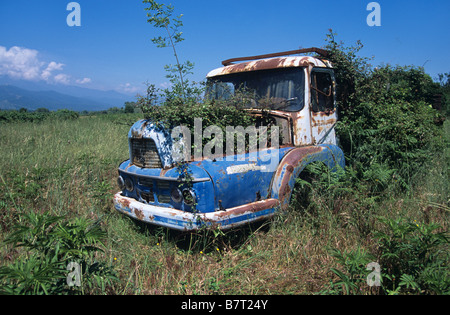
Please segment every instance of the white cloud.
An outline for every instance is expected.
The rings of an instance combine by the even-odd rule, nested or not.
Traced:
[[[57,83],[67,85],[73,83],[70,75],[63,73],[57,73],[63,71],[64,64],[55,61],[47,62],[40,60],[38,51],[37,50],[14,46],[9,49],[3,46],[0,46],[0,75],[6,75],[14,79],[19,79],[33,81],[43,80],[50,83]],[[82,78],[74,81],[79,84],[86,84],[91,82],[91,78]]]
[[[41,69],[45,63],[41,62],[37,57],[39,51],[30,49],[18,47],[16,46],[12,47],[8,50],[4,47],[0,45],[0,75],[7,75],[15,79],[35,80],[39,79],[41,73]]]
[[[70,84],[70,76],[66,74],[59,74],[55,76],[54,79],[55,82],[58,83],[66,85]]]
[[[57,63],[53,61],[49,63],[46,69],[42,72],[41,77],[43,79],[47,81],[49,80],[51,76],[53,71],[61,71],[64,65],[65,64],[59,63]]]
[[[137,86],[133,86],[129,83],[125,83],[127,84],[121,84],[118,89],[120,92],[131,93],[129,94],[134,93],[141,92],[142,88],[136,87]]]
[[[76,80],[76,83],[81,84],[86,84],[91,82],[91,79],[89,78],[82,78],[84,79],[80,79]]]

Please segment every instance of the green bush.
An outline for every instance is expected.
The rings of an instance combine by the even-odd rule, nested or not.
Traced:
[[[379,294],[387,294],[391,295],[406,294],[446,295],[450,293],[450,273],[448,269],[449,251],[449,238],[439,225],[432,223],[421,225],[415,222],[411,222],[401,219],[388,219],[381,217],[377,219],[383,224],[373,233],[379,245],[377,253],[371,253],[359,247],[355,250],[345,250],[329,249],[329,252],[339,266],[330,270],[338,279],[331,282],[329,286],[320,293],[329,294],[356,294],[367,293],[368,283],[368,276],[371,270],[366,266],[371,262],[377,262],[380,266],[380,288]]]
[[[170,129],[179,126],[185,126],[190,130],[192,147],[195,150],[194,136],[195,132],[195,119],[202,118],[201,132],[202,142],[202,148],[206,143],[215,139],[214,132],[211,137],[203,137],[203,133],[208,126],[217,126],[221,130],[223,137],[223,144],[216,144],[225,150],[226,130],[226,126],[241,126],[244,128],[251,125],[255,126],[255,119],[248,111],[244,110],[244,95],[240,93],[228,100],[217,100],[201,99],[199,90],[194,94],[192,84],[187,86],[185,90],[189,92],[190,97],[184,98],[180,97],[179,84],[174,84],[173,90],[165,90],[163,94],[158,96],[156,91],[153,86],[149,86],[147,97],[140,97],[138,103],[144,114],[145,118],[153,122],[157,125],[161,125]],[[164,99],[162,103],[155,102],[160,98]]]
[[[49,117],[51,118],[55,118],[61,120],[72,120],[77,119],[79,118],[79,114],[77,112],[65,109],[61,109],[54,112],[53,111]]]
[[[330,58],[336,69],[340,120],[337,126],[337,133],[349,164],[357,168],[361,178],[371,181],[383,180],[385,185],[397,183],[400,188],[409,188],[410,179],[434,154],[442,149],[442,124],[445,118],[432,107],[435,95],[442,92],[442,87],[428,76],[423,69],[412,66],[386,66],[374,68],[369,64],[369,59],[358,57],[358,52],[363,46],[359,41],[355,47],[347,47],[335,41],[335,34],[330,33],[327,38],[328,43],[326,48],[330,51]]]
[[[106,286],[110,286],[117,279],[112,267],[95,259],[97,252],[101,252],[106,234],[101,228],[98,221],[94,222],[80,218],[72,222],[68,222],[59,217],[46,214],[31,213],[21,215],[21,224],[16,225],[12,233],[4,241],[6,245],[11,245],[15,248],[23,248],[25,252],[17,259],[12,264],[0,267],[0,294],[26,295],[31,294],[35,295],[76,294],[90,294],[105,293]],[[70,270],[66,269],[70,263],[77,263],[81,268],[81,281],[80,286],[69,287],[67,280]]]
[[[346,250],[342,251],[335,249],[329,249],[330,253],[343,268],[331,268],[332,273],[339,279],[331,282],[329,288],[321,292],[327,294],[348,294],[357,295],[362,293],[362,287],[367,286],[367,277],[370,271],[366,269],[367,264],[374,260],[374,257],[364,249],[358,247],[356,250]]]
[[[391,219],[379,218],[384,226],[375,233],[375,235],[379,243],[380,259],[380,264],[383,268],[382,273],[382,285],[385,292],[389,294],[437,294],[441,295],[450,293],[450,273],[448,269],[448,262],[450,258],[449,249],[449,241],[447,233],[443,232],[441,227],[435,223],[421,224],[400,219]]]

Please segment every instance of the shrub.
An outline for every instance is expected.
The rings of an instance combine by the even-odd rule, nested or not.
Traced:
[[[331,268],[331,270],[339,279],[330,283],[330,287],[320,293],[333,294],[351,294],[356,295],[362,293],[362,287],[366,287],[369,270],[365,267],[374,259],[372,255],[360,247],[354,250],[346,250],[342,251],[335,249],[329,249],[330,253],[343,268]]]
[[[99,223],[79,218],[72,222],[65,221],[62,217],[58,217],[47,214],[36,214],[31,212],[22,216],[22,223],[15,226],[14,230],[5,240],[5,244],[11,244],[14,248],[23,247],[26,252],[12,264],[0,267],[0,293],[5,294],[23,295],[32,294],[72,294],[105,292],[106,285],[112,285],[113,281],[117,279],[111,267],[104,263],[95,260],[95,253],[102,251],[103,242],[107,234],[101,229]],[[81,268],[81,276],[83,280],[79,287],[69,287],[67,281],[68,273],[67,266],[71,263],[77,263]]]
[[[204,137],[204,130],[210,126],[216,126],[221,130],[223,137],[223,141],[222,148],[225,148],[226,134],[226,126],[241,126],[245,128],[250,125],[255,125],[255,119],[248,111],[244,110],[244,94],[238,93],[229,100],[217,100],[201,99],[199,91],[192,93],[191,84],[184,88],[190,96],[186,98],[179,97],[179,91],[165,90],[162,95],[157,95],[158,91],[153,86],[149,86],[147,97],[140,97],[138,103],[144,114],[145,119],[148,119],[157,125],[164,126],[170,130],[174,127],[181,126],[187,127],[190,131],[193,138],[196,131],[194,128],[195,124],[195,119],[202,118],[202,148],[208,141],[215,140],[214,131],[211,137]],[[191,138],[192,148],[195,149],[194,139]],[[159,103],[155,100],[163,98],[163,103]],[[180,86],[174,84],[175,88]],[[189,82],[185,80],[185,85]]]
[[[379,218],[384,227],[374,234],[379,242],[380,260],[380,264],[383,268],[382,273],[382,284],[386,293],[393,294],[450,294],[450,280],[448,266],[449,256],[449,241],[447,233],[440,231],[441,227],[435,223],[421,224],[400,219],[391,219]]]
[[[435,95],[439,93],[441,89],[440,85],[432,80],[430,76],[425,73],[423,69],[412,66],[386,66],[374,68],[370,65],[367,58],[358,57],[358,53],[363,46],[359,41],[355,47],[346,47],[341,43],[337,43],[334,38],[335,34],[331,33],[327,37],[328,44],[326,48],[330,51],[330,58],[335,68],[338,87],[338,101],[340,113],[340,121],[337,126],[337,133],[339,137],[341,146],[346,154],[349,164],[360,168],[358,173],[363,174],[366,180],[373,181],[383,179],[387,185],[389,175],[391,183],[397,182],[400,187],[408,188],[409,178],[420,169],[433,153],[442,149],[438,141],[442,136],[442,123],[444,119],[439,112],[432,108]],[[379,171],[369,171],[373,166]],[[371,174],[382,177],[369,178]]]

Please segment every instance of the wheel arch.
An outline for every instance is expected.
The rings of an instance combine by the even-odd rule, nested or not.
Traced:
[[[341,149],[335,145],[327,144],[295,148],[286,154],[281,161],[273,177],[271,185],[271,197],[279,200],[281,209],[285,209],[289,205],[296,179],[300,176],[300,174],[308,164],[316,162],[323,162],[332,171],[336,171],[339,167],[344,168],[345,166],[345,160],[344,155]]]

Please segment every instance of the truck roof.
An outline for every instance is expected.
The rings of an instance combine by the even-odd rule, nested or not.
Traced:
[[[256,56],[244,57],[229,59],[222,62],[224,66],[211,71],[207,74],[207,78],[228,74],[252,71],[293,67],[306,67],[310,66],[317,67],[332,68],[332,63],[325,59],[328,55],[328,51],[318,48],[312,47],[314,48],[308,48],[297,50],[276,53]],[[296,54],[305,53],[307,52],[314,52],[320,55],[322,57],[302,56],[286,56]],[[247,61],[243,62],[234,64],[234,62],[238,62],[240,61]]]

